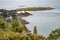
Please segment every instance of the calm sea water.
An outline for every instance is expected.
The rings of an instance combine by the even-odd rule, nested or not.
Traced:
[[[20,6],[24,5],[24,7],[33,7],[31,6],[36,7],[36,6],[39,7],[51,7],[56,8],[54,10],[50,10],[42,11],[28,11],[32,14],[34,15],[26,17],[22,18],[28,21],[29,22],[31,23],[27,25],[26,25],[28,29],[30,29],[33,33],[33,30],[34,26],[38,26],[37,27],[38,34],[40,34],[46,37],[48,36],[51,31],[56,29],[59,28],[60,28],[60,0],[0,0],[0,6],[1,4],[0,8],[9,9],[15,9],[19,7],[17,6],[21,7]]]
[[[42,4],[41,3],[37,5],[41,6],[50,6],[56,8],[54,10],[50,10],[42,11],[30,11],[28,12],[33,14],[34,15],[27,17],[25,17],[23,18],[29,22],[31,23],[27,25],[26,25],[28,29],[30,29],[33,33],[34,26],[38,26],[37,27],[38,34],[40,34],[46,37],[50,34],[51,31],[56,29],[59,28],[60,28],[60,2],[59,4],[58,0],[53,1],[55,0],[51,1],[53,0],[49,1],[48,0],[46,4],[45,2],[47,1],[42,2],[44,3]],[[41,4],[41,5],[40,5],[40,4]]]
[[[35,11],[31,11],[29,12],[33,14],[34,15],[27,17],[22,18],[26,20],[31,23],[27,25],[26,24],[27,28],[29,28],[32,32],[33,30],[34,26],[38,26],[37,27],[38,34],[40,34],[44,36],[48,36],[51,31],[56,29],[59,28],[60,28],[60,13],[55,10],[56,11],[52,10],[50,11],[39,11],[33,12]]]

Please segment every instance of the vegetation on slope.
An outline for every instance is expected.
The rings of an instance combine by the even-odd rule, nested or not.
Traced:
[[[41,35],[37,35],[35,38],[35,35],[29,34],[24,34],[22,33],[25,29],[24,25],[21,26],[21,28],[18,24],[17,20],[16,20],[12,22],[8,25],[6,24],[9,24],[5,22],[4,19],[0,18],[0,40],[53,40],[54,38],[54,40],[58,38],[59,36],[60,38],[60,29],[57,29],[51,32],[53,33],[49,34],[50,35],[46,38]]]

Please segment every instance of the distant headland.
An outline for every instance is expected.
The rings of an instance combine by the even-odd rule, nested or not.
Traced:
[[[26,7],[24,8],[18,8],[15,10],[20,11],[36,11],[47,10],[51,10],[56,8],[48,7]]]

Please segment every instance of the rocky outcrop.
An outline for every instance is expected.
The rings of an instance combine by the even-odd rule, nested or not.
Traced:
[[[30,23],[23,19],[20,21],[24,24],[28,24]]]
[[[22,12],[18,15],[23,17],[33,15],[28,12],[26,12],[22,13]]]

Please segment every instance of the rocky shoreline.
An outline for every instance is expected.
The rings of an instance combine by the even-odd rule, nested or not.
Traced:
[[[23,19],[20,21],[24,24],[28,24],[30,23]]]
[[[16,14],[19,16],[24,17],[32,15],[31,13],[25,11],[36,11],[47,10],[51,10],[55,8],[47,7],[28,7],[26,8],[19,8],[15,10],[11,10],[0,9],[1,12],[4,10],[4,14],[2,15],[7,15],[7,16],[11,15],[9,16],[11,17],[12,15],[13,19],[16,19]],[[23,24],[28,24],[30,23],[23,19],[21,20]],[[24,13],[22,13],[22,12],[18,14],[19,13],[15,13],[19,11],[24,11]],[[9,20],[8,19],[8,22],[11,18],[10,19],[8,18],[10,17],[7,17]],[[8,14],[6,14],[9,13],[9,15]],[[6,12],[6,13],[5,13],[5,12]]]
[[[22,12],[18,14],[19,16],[24,17],[32,15],[31,13],[25,11],[23,14]]]

